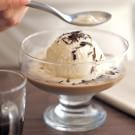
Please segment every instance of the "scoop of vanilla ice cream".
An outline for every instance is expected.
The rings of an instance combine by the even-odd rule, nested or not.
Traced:
[[[45,64],[46,69],[48,73],[59,77],[72,78],[78,78],[88,76],[90,76],[91,79],[94,79],[96,76],[101,75],[102,70],[97,67],[96,63],[105,59],[105,57],[102,51],[96,43],[96,42],[93,41],[91,36],[88,34],[81,31],[72,31],[74,32],[66,33],[57,38],[51,46],[47,49],[46,54],[45,60],[49,62],[49,64]]]

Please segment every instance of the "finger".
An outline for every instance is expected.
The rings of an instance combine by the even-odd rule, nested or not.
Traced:
[[[20,23],[20,22],[24,16],[28,9],[29,8],[23,7],[17,11],[14,15],[13,19],[15,20],[16,24],[19,23]],[[17,14],[17,12],[18,12],[18,13]]]
[[[4,10],[10,8],[14,8],[23,6],[27,4],[27,2],[28,4],[30,0],[0,0],[0,10]]]
[[[28,8],[24,7],[16,9],[14,9],[6,10],[4,13],[4,17],[7,21],[8,19],[11,25],[15,25],[19,23],[23,17],[26,12]]]
[[[28,3],[29,3],[30,0],[8,0],[9,5],[8,3],[8,5],[11,7],[19,7],[24,6]]]

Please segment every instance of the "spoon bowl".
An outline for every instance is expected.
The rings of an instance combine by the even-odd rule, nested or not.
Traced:
[[[64,21],[70,24],[81,26],[93,26],[101,24],[106,22],[111,19],[111,14],[107,12],[101,11],[88,11],[76,13],[69,15],[65,14],[61,12],[55,8],[47,4],[35,1],[31,1],[30,3],[26,5],[26,6],[42,10],[43,11],[45,11],[51,13],[56,16],[63,20]]]
[[[103,11],[87,11],[83,12],[77,13],[70,15],[72,18],[71,24],[82,26],[93,26],[101,24],[106,22],[111,18],[111,14],[108,13]]]

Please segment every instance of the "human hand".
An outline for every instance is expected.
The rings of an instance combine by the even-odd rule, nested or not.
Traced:
[[[26,4],[30,1],[28,0],[0,0],[0,31],[2,31],[6,29],[19,23],[23,17],[25,13],[27,11],[27,7],[26,9],[25,4]]]

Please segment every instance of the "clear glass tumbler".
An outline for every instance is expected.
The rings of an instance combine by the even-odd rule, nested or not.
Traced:
[[[0,69],[0,135],[22,135],[23,124],[24,122],[24,118],[26,95],[26,84],[27,80],[22,74],[15,71],[10,70],[6,70]]]
[[[93,29],[84,29],[83,27],[83,31],[90,34],[93,39],[100,47],[104,54],[106,58],[104,61],[98,63],[92,62],[85,62],[81,63],[77,62],[72,64],[73,63],[63,63],[65,64],[60,63],[47,61],[45,58],[46,54],[46,50],[58,37],[64,33],[70,32],[76,30],[76,29],[49,30],[49,31],[38,32],[29,36],[25,38],[22,44],[21,59],[21,68],[22,72],[26,75],[31,83],[45,91],[50,92],[58,96],[59,103],[57,105],[53,105],[46,109],[43,115],[44,121],[50,126],[55,129],[65,131],[71,131],[75,132],[82,131],[87,131],[96,128],[100,126],[105,122],[106,118],[106,112],[101,106],[96,104],[92,104],[91,100],[95,94],[107,89],[118,83],[124,76],[125,72],[125,60],[127,52],[129,47],[128,43],[125,39],[118,35],[113,33],[101,30]],[[85,74],[84,79],[80,77],[77,81],[70,77],[73,74],[81,73],[82,69]],[[105,71],[101,75],[91,80],[86,78],[91,76],[91,72],[94,74],[98,74],[97,70],[98,71]],[[90,71],[89,70],[91,66],[95,67],[94,71]],[[65,75],[63,78],[61,75],[61,71],[64,71]],[[60,49],[55,51],[61,51]],[[40,56],[44,55],[44,57]]]

